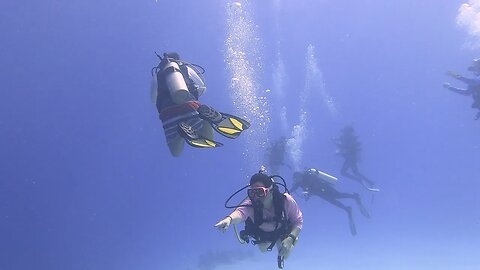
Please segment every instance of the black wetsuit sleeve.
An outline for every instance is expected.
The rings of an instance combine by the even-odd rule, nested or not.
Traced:
[[[465,83],[469,85],[477,83],[476,82],[476,80],[474,79],[464,77],[460,75],[456,76],[454,78]]]
[[[467,89],[462,89],[454,87],[449,87],[448,90],[449,90],[456,93],[463,95],[468,96],[472,94],[472,91]]]
[[[296,191],[300,185],[298,182],[299,181],[295,181],[293,185],[290,189],[290,193],[291,191],[292,193]]]

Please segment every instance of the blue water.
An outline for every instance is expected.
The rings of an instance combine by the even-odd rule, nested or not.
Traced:
[[[477,38],[470,36],[468,30],[456,23],[459,7],[467,0],[337,1],[306,0],[302,1],[196,1],[15,1],[7,0],[0,3],[0,270],[171,269],[188,270],[263,269],[276,267],[276,253],[261,254],[254,246],[240,246],[231,230],[222,235],[212,226],[229,213],[222,205],[229,195],[247,183],[249,177],[263,164],[266,146],[280,136],[290,137],[290,163],[294,168],[315,167],[338,176],[342,164],[331,141],[347,123],[354,125],[363,146],[361,169],[382,191],[373,195],[349,179],[340,178],[337,188],[342,191],[359,192],[372,217],[365,220],[354,207],[358,236],[350,236],[346,214],[317,198],[307,201],[296,197],[304,215],[304,227],[298,244],[286,264],[286,269],[445,269],[480,270],[480,198],[478,194],[480,174],[480,122],[472,120],[476,112],[470,108],[471,98],[454,94],[441,87],[445,80],[462,87],[444,74],[449,69],[468,75],[467,67],[478,54]],[[149,97],[150,69],[158,63],[153,52],[177,51],[184,59],[204,66],[208,90],[201,100],[220,110],[241,115],[252,123],[251,129],[234,141],[216,136],[226,146],[218,149],[186,149],[179,159],[170,156],[156,109]],[[285,167],[281,172],[290,184],[292,171]]]

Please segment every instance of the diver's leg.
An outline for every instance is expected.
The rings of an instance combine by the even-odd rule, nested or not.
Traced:
[[[342,165],[341,172],[341,174],[348,177],[349,163],[347,159],[346,158]]]
[[[181,136],[177,135],[176,136],[170,139],[167,139],[167,143],[172,156],[176,157],[180,156],[183,151],[184,147],[184,140]]]
[[[181,155],[183,151],[184,147],[184,142],[185,144],[183,137],[179,134],[176,126],[175,125],[173,126],[163,126],[166,140],[166,142],[172,155],[172,156],[177,157]]]
[[[327,194],[320,194],[314,193],[314,195],[317,195],[323,199],[331,204],[340,208],[348,213],[350,210],[351,212],[351,207],[349,207],[345,206],[342,202],[338,201],[334,196]]]
[[[212,127],[208,121],[202,120],[202,125],[200,129],[197,132],[200,136],[207,139],[212,140],[214,139],[214,131]]]
[[[353,163],[351,168],[354,175],[363,183],[368,183],[368,185],[373,186],[375,183],[369,179],[359,172],[358,167],[356,163]]]
[[[360,195],[357,193],[353,193],[354,198],[361,213],[364,217],[369,218],[370,218],[370,216],[367,210],[363,204],[361,200]]]
[[[342,199],[344,198],[351,199],[355,200],[356,203],[359,208],[362,215],[368,218],[370,218],[370,216],[368,212],[364,206],[362,202],[358,193],[352,193],[354,194],[348,193],[343,193],[336,191],[335,196],[336,199]]]
[[[325,195],[321,196],[322,198],[331,204],[332,204],[344,210],[347,214],[349,220],[349,224],[350,230],[352,235],[356,235],[356,227],[353,218],[352,212],[352,208],[344,205],[344,204],[337,200],[335,198],[324,194]]]
[[[351,167],[355,164],[347,159],[346,159],[343,164],[342,166],[341,173],[342,175],[360,183],[361,184],[362,184],[362,180],[355,175],[348,172],[350,168],[351,169],[353,168]]]
[[[258,243],[257,245],[259,249],[262,253],[264,253],[268,251],[268,247],[273,243],[270,242],[266,242],[262,243]]]

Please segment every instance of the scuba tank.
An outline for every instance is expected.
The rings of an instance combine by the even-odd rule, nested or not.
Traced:
[[[150,95],[152,103],[156,104],[158,93],[158,85],[157,72],[152,72],[152,78],[150,86]]]
[[[321,171],[311,168],[313,169],[307,169],[306,173],[310,175],[314,175],[324,181],[331,184],[336,184],[336,183],[338,180],[338,178]]]
[[[190,99],[191,96],[184,78],[177,63],[173,61],[169,61],[163,68],[161,72],[165,75],[165,82],[170,94],[172,101],[176,104],[181,104]]]

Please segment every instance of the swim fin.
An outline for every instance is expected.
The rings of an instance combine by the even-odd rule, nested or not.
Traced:
[[[182,138],[184,138],[186,142],[190,145],[194,147],[201,148],[210,148],[219,147],[223,146],[223,144],[206,138],[204,138],[197,134],[196,132],[191,126],[184,122],[180,122],[177,127],[177,131]]]
[[[351,211],[351,210],[350,206],[347,211],[348,213],[349,224],[350,230],[352,236],[356,236],[357,233],[356,228]]]
[[[362,180],[361,182],[364,187],[368,190],[374,192],[378,192],[381,190],[377,188],[372,187],[374,186],[370,186],[365,182],[367,181]]]
[[[380,190],[381,189],[370,187],[365,186],[366,189],[373,192],[379,192]]]
[[[242,132],[250,127],[250,123],[244,119],[225,113],[221,113],[216,111],[212,108],[206,105],[202,105],[196,110],[199,114],[200,118],[204,119],[210,123],[213,129],[222,135],[228,138],[233,139],[237,138]]]

